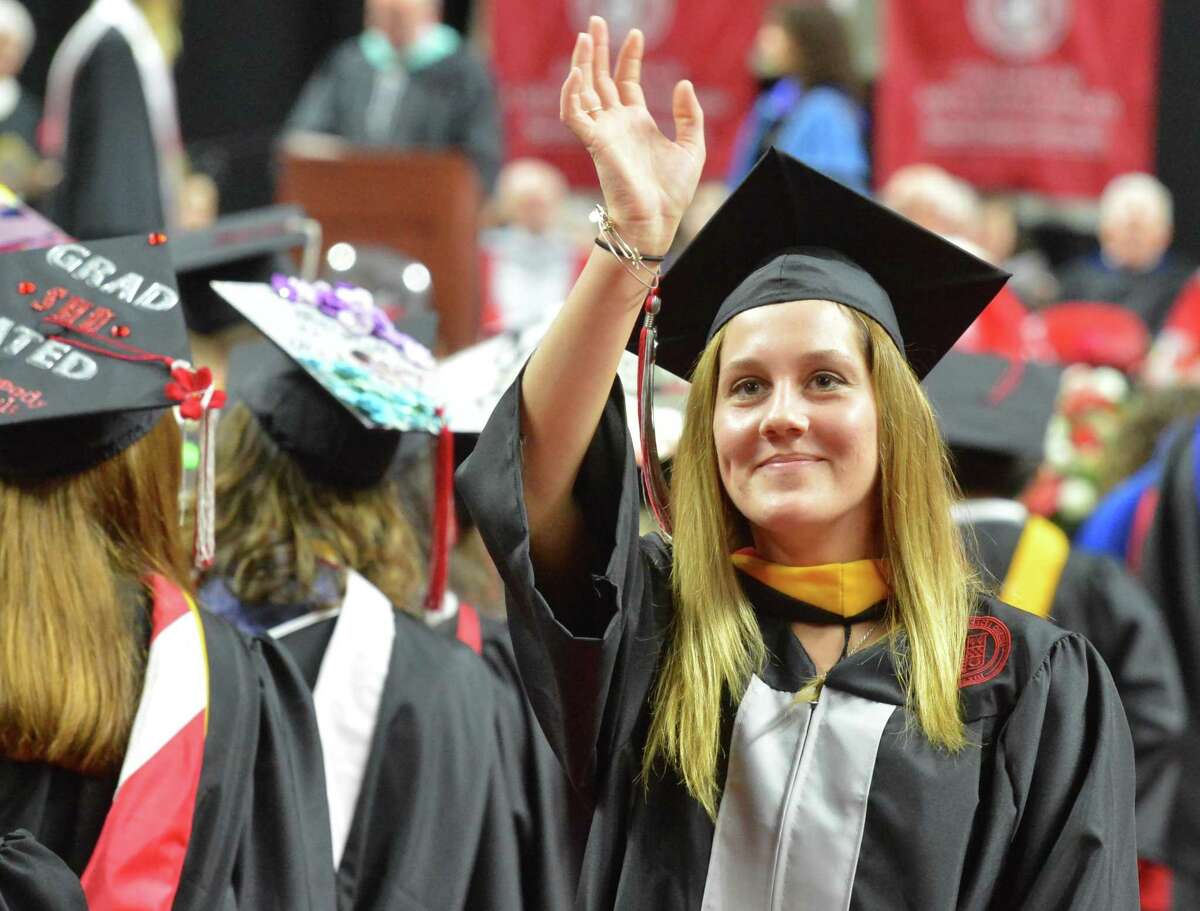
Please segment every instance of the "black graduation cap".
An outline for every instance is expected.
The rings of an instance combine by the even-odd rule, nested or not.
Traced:
[[[769,304],[808,299],[830,300],[850,306],[877,321],[903,350],[917,375],[923,377],[969,326],[1005,283],[1009,275],[883,206],[790,157],[771,148],[715,214],[661,280],[661,309],[657,319],[657,364],[686,379],[706,344],[720,327],[744,310]],[[636,331],[629,350],[638,350]]]
[[[430,392],[434,363],[430,351],[402,330],[387,323],[381,335],[370,331],[374,309],[360,289],[338,288],[279,278],[273,285],[217,282],[213,288],[273,343],[235,347],[228,367],[231,396],[247,405],[267,434],[315,480],[331,486],[353,489],[373,486],[384,478],[405,436],[438,434],[443,423]],[[354,312],[361,321],[335,315],[335,306],[320,307],[317,297],[339,292],[362,305]],[[415,331],[437,334],[424,314]]]
[[[435,434],[437,440],[429,579],[425,599],[426,610],[440,609],[447,581],[450,541],[453,535],[453,438],[431,396],[434,362],[431,351],[403,330],[409,328],[428,337],[436,337],[436,323],[420,313],[411,325],[392,326],[362,288],[309,283],[276,275],[270,285],[218,282],[212,287],[265,335],[275,346],[246,346],[233,350],[229,372],[233,395],[245,403],[268,436],[315,481],[347,489],[361,489],[379,484],[403,455],[400,448]]]
[[[1007,274],[868,198],[771,148],[707,223],[662,279],[656,321],[634,329],[628,347],[644,359],[639,386],[639,422],[642,432],[642,475],[647,501],[660,526],[670,534],[666,481],[657,457],[651,415],[652,383],[646,381],[648,365],[656,364],[683,378],[689,378],[703,349],[720,328],[740,313],[761,306],[798,300],[828,300],[850,306],[878,322],[898,346],[919,378],[925,376],[1006,283]]]
[[[149,431],[163,410],[189,397],[172,378],[172,366],[185,366],[190,354],[166,238],[159,233],[117,239],[63,244],[46,249],[0,255],[0,476],[44,477],[81,471],[118,453]]]
[[[950,446],[1040,462],[1043,456],[1046,431],[1055,410],[1062,374],[1061,368],[1046,364],[951,351],[925,379],[923,385],[936,413],[946,441]]]
[[[303,247],[308,241],[303,208],[292,205],[277,205],[223,216],[210,227],[202,230],[172,233],[170,246],[183,300],[185,318],[189,328],[200,333],[216,332],[239,321],[240,317],[210,286],[211,282],[221,280],[255,282],[268,282],[275,271],[291,271],[292,265],[287,259],[286,252]]]

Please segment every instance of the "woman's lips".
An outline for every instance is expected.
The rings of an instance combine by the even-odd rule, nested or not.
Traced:
[[[790,454],[786,455],[775,455],[758,464],[758,468],[776,469],[801,468],[814,464],[822,460],[815,456],[804,454]]]

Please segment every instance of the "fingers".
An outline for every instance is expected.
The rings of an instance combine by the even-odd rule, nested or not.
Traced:
[[[579,67],[573,67],[561,90],[560,101],[560,119],[587,147],[591,143],[593,136],[593,120],[585,111],[581,97],[584,80],[583,74]]]
[[[705,143],[703,125],[703,113],[693,85],[689,80],[681,80],[675,87],[672,100],[672,111],[675,124],[676,142],[702,157],[705,153]]]
[[[645,106],[645,99],[640,83],[642,58],[644,50],[644,38],[641,30],[633,29],[629,33],[620,49],[614,74],[615,83],[622,103],[632,106]]]
[[[607,24],[603,17],[593,16],[589,19],[589,34],[592,40],[593,48],[592,71],[592,84],[602,102],[605,106],[619,104],[620,100],[616,86],[610,73],[610,59],[609,36]]]
[[[594,64],[593,66],[594,50],[593,37],[587,33],[579,33],[572,55],[571,64],[580,71],[581,85],[579,91],[580,99],[584,110],[589,110],[601,107],[601,100],[595,89],[593,80]]]

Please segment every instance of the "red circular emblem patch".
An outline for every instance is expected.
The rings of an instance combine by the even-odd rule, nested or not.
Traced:
[[[1001,620],[994,617],[981,615],[970,618],[960,678],[960,688],[972,686],[991,680],[1003,670],[1011,653],[1011,632]]]

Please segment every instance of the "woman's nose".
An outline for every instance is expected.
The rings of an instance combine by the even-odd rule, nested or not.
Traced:
[[[768,402],[761,426],[761,431],[764,436],[798,436],[806,433],[809,427],[809,419],[802,396],[784,384],[779,384],[774,389]]]

